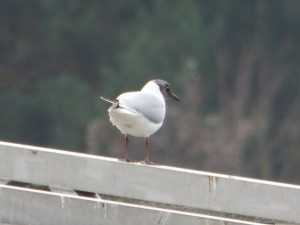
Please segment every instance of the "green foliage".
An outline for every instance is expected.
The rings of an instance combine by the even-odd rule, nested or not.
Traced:
[[[11,136],[15,141],[35,144],[45,146],[59,146],[63,148],[75,150],[84,146],[85,130],[86,123],[95,114],[94,100],[87,86],[81,81],[69,75],[62,75],[57,77],[47,79],[37,84],[33,87],[20,86],[12,89],[2,90],[0,101],[1,108],[0,117],[2,139],[12,141]]]

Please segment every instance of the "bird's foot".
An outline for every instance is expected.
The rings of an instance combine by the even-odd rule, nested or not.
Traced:
[[[125,159],[121,159],[118,161],[125,162],[129,162],[127,163],[132,162],[134,161],[132,161],[128,158],[123,158]]]
[[[141,161],[140,163],[148,165],[154,165],[156,164],[152,162],[147,159],[148,160]]]

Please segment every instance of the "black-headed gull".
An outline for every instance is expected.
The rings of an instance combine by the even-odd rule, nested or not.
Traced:
[[[166,110],[165,101],[165,97],[171,98],[179,102],[179,97],[172,93],[171,88],[169,83],[163,80],[150,80],[140,91],[128,92],[122,94],[117,97],[116,101],[111,101],[101,96],[101,99],[113,104],[108,110],[110,120],[125,136],[125,161],[130,162],[128,155],[128,134],[137,137],[144,137],[145,139],[146,150],[145,163],[150,164],[148,152],[149,142],[149,137],[161,128],[165,117]]]

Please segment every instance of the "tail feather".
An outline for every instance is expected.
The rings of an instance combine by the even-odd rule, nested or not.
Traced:
[[[100,96],[100,99],[104,101],[108,102],[112,104],[115,104],[113,108],[117,108],[120,107],[129,111],[135,114],[137,114],[136,110],[128,108],[129,107],[123,106],[123,104],[120,105],[120,104],[117,100],[115,101],[108,99],[102,96]]]
[[[102,96],[100,96],[100,99],[104,101],[108,102],[112,104],[115,104],[117,102],[112,100],[111,100]]]

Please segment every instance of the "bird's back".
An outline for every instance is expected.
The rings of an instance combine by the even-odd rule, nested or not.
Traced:
[[[108,110],[111,122],[123,133],[128,134],[139,137],[148,137],[157,131],[161,126],[163,122],[165,115],[165,101],[154,94],[141,92],[129,92],[120,95],[117,99],[119,101],[116,103]]]

